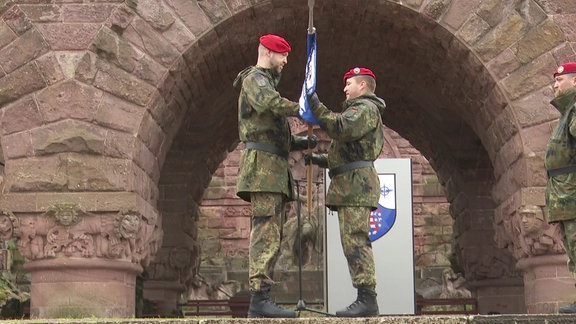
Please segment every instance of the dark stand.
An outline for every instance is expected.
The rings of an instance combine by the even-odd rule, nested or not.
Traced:
[[[297,207],[296,211],[297,217],[297,228],[298,246],[299,262],[298,266],[299,292],[299,299],[295,308],[299,311],[307,311],[315,313],[321,314],[332,317],[336,315],[325,312],[313,309],[307,308],[305,302],[302,297],[302,257],[303,259],[302,251],[301,228],[301,210],[300,189],[299,180],[295,180],[297,188]]]

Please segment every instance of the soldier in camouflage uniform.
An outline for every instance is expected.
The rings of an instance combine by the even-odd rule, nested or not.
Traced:
[[[248,67],[240,72],[234,82],[234,86],[240,89],[238,105],[239,139],[246,145],[240,156],[240,171],[237,184],[237,196],[251,203],[253,216],[249,250],[249,280],[251,295],[249,317],[296,317],[296,311],[283,309],[270,299],[269,291],[273,283],[272,274],[280,249],[286,202],[294,200],[293,181],[288,162],[288,153],[293,150],[315,147],[317,138],[292,136],[287,116],[298,116],[299,105],[280,96],[276,89],[281,73],[291,49],[287,41],[278,35],[265,35],[260,38],[257,65]]]
[[[559,223],[566,251],[569,258],[568,267],[572,274],[576,277],[576,189],[576,140],[576,62],[569,62],[559,66],[554,73],[554,86],[555,96],[551,103],[561,114],[559,121],[549,140],[545,156],[545,166],[548,176],[546,191],[546,203],[548,210],[548,223]],[[576,303],[559,308],[559,313],[576,313]]]
[[[346,99],[342,114],[331,112],[327,107],[320,103],[315,93],[309,97],[310,106],[320,126],[333,139],[327,154],[319,154],[305,155],[305,161],[328,169],[331,181],[326,198],[326,205],[332,210],[338,210],[340,233],[344,254],[346,258],[353,285],[358,291],[357,299],[345,309],[335,313],[340,317],[358,317],[377,316],[379,313],[375,289],[376,283],[374,258],[369,233],[369,217],[371,211],[377,209],[380,193],[379,179],[373,163],[381,153],[384,142],[383,127],[381,115],[385,107],[384,101],[375,95],[376,78],[373,72],[365,68],[354,68],[347,72],[344,77]]]

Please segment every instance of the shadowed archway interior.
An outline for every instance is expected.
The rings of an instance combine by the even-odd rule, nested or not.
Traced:
[[[343,1],[331,0],[315,6],[314,21],[318,36],[317,90],[320,100],[336,111],[344,98],[342,76],[345,71],[356,66],[369,67],[376,73],[378,85],[375,93],[385,99],[388,107],[383,117],[384,124],[405,138],[427,158],[436,171],[451,205],[451,213],[455,220],[456,253],[468,279],[517,277],[513,259],[506,250],[498,249],[490,238],[494,237],[492,215],[495,204],[490,196],[495,180],[490,156],[483,142],[494,119],[506,106],[505,97],[478,58],[450,32],[430,18],[397,4],[383,1]],[[163,250],[183,244],[199,247],[189,216],[198,217],[198,206],[216,168],[238,144],[237,123],[237,90],[231,85],[239,70],[256,63],[258,36],[272,32],[285,37],[293,47],[279,86],[280,94],[297,101],[304,76],[308,11],[307,1],[297,0],[289,2],[274,2],[248,8],[221,22],[205,34],[184,54],[181,64],[187,67],[171,74],[172,90],[164,94],[169,107],[185,107],[184,111],[175,112],[175,122],[182,123],[166,156],[161,175],[159,207],[163,215],[164,231],[171,234],[164,237]],[[488,238],[483,242],[472,242],[467,234]],[[208,17],[217,21],[219,17]]]

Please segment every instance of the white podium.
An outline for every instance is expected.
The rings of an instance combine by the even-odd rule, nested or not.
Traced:
[[[378,303],[380,314],[384,315],[405,314],[415,314],[413,226],[412,207],[412,172],[410,159],[380,159],[374,162],[379,175],[381,190],[378,210],[371,212],[370,232],[376,267]],[[332,313],[346,307],[356,299],[357,293],[351,282],[346,260],[342,251],[337,212],[332,212],[326,209],[325,220],[325,238],[324,242],[325,252],[325,301],[328,313]],[[326,190],[331,182],[326,172]]]

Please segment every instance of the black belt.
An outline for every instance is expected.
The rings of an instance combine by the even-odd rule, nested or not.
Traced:
[[[348,171],[356,169],[369,167],[373,167],[373,162],[371,161],[357,161],[349,163],[348,163],[335,168],[329,171],[329,175],[331,178]]]
[[[271,144],[255,142],[245,142],[245,148],[248,149],[253,149],[270,153],[277,155],[286,159],[288,158],[289,154],[288,152],[282,150],[275,146]]]
[[[548,178],[549,178],[560,175],[571,173],[576,173],[576,165],[572,165],[568,166],[562,167],[548,170],[547,171]]]

